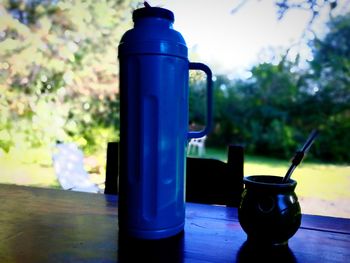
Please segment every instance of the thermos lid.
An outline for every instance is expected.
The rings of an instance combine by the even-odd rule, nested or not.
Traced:
[[[137,9],[133,12],[133,20],[134,22],[139,19],[142,18],[147,18],[152,17],[157,18],[161,18],[169,20],[173,23],[174,21],[174,14],[169,10],[163,8],[157,7],[150,7],[149,5],[143,8]]]

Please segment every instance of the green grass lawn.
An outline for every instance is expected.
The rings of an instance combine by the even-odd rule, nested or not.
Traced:
[[[303,210],[307,213],[328,215],[350,217],[350,166],[346,165],[339,165],[315,163],[308,161],[306,156],[306,160],[297,167],[293,174],[292,178],[298,182],[296,189],[296,193],[301,201]],[[56,188],[60,188],[58,181],[56,179],[51,159],[52,151],[49,149],[22,150],[18,149],[12,151],[10,154],[0,153],[0,183],[24,185],[41,187]],[[272,175],[283,176],[286,172],[290,164],[288,160],[281,160],[270,158],[245,155],[244,172],[245,176],[252,175]],[[95,161],[93,172],[95,173],[90,175],[94,182],[99,183],[104,182],[104,173],[105,157],[102,153],[97,156],[92,157]],[[217,158],[226,161],[227,157],[225,150],[211,149],[207,149],[204,157],[213,158]]]
[[[55,175],[54,170],[52,166],[51,155],[50,149],[14,149],[8,154],[0,152],[0,183],[23,185],[32,186],[51,188],[58,188],[60,187]]]
[[[309,162],[306,156],[304,161],[296,168],[292,176],[297,182],[296,194],[301,197],[313,197],[328,200],[335,200],[339,198],[348,198],[350,206],[350,166],[344,165],[325,164]],[[270,158],[253,156],[245,156],[244,171],[245,176],[252,175],[269,175],[284,176],[290,165],[289,160],[281,160]],[[211,149],[207,149],[206,152],[205,157],[212,158],[218,158],[225,161],[227,160],[227,155],[225,150]]]
[[[344,165],[324,164],[309,161],[306,156],[304,161],[297,167],[292,176],[297,182],[296,193],[298,195],[301,207],[303,213],[330,216],[350,218],[350,165]],[[290,165],[289,160],[281,160],[270,158],[245,155],[244,172],[245,176],[252,175],[269,175],[284,176]],[[218,158],[225,161],[227,160],[227,154],[225,150],[212,149],[208,148],[204,157],[213,158]]]

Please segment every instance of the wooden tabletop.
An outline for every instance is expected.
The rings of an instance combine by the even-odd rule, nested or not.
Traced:
[[[245,242],[246,236],[239,224],[237,217],[237,209],[224,207],[188,203],[186,209],[186,219],[185,232],[177,237],[159,241],[136,241],[118,237],[118,227],[117,216],[118,212],[117,197],[109,195],[82,193],[59,190],[34,188],[18,186],[0,185],[0,262],[181,262],[318,262],[350,262],[350,219],[303,215],[302,226],[290,240],[288,249],[274,250],[269,251],[250,248]]]

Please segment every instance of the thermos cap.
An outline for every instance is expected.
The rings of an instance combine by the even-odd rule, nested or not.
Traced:
[[[133,12],[133,20],[134,22],[139,19],[143,18],[147,18],[151,17],[156,18],[161,18],[169,20],[173,23],[174,21],[174,14],[169,10],[163,8],[157,7],[147,7],[143,8],[137,9]]]

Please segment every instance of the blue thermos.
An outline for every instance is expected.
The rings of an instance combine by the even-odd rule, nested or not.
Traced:
[[[181,34],[173,29],[174,16],[172,12],[166,9],[147,6],[133,11],[134,28],[126,32],[119,43],[118,54],[120,65],[120,145],[119,214],[119,231],[131,237],[145,239],[157,239],[169,237],[178,234],[184,229],[185,215],[185,186],[186,152],[188,140],[206,135],[211,125],[212,111],[212,73],[206,65],[199,63],[191,63],[188,59],[188,50]],[[189,70],[203,70],[207,76],[207,121],[206,126],[202,131],[189,132],[188,104],[189,88]]]

